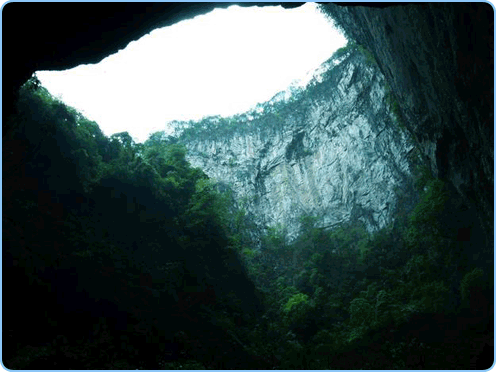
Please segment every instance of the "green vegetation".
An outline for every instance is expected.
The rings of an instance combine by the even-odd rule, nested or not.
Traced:
[[[286,100],[279,100],[279,93],[266,103],[259,103],[248,112],[235,115],[229,118],[225,118],[218,116],[205,117],[197,121],[176,121],[169,123],[174,129],[174,141],[185,142],[197,139],[223,139],[230,138],[235,135],[241,135],[261,130],[269,132],[283,128],[287,120],[303,118],[308,107],[305,103],[308,98],[323,91],[328,90],[334,73],[332,66],[324,73],[322,82],[317,78],[313,79],[304,90],[300,88],[291,88],[291,96]],[[371,53],[362,46],[350,41],[346,46],[339,49],[323,64],[329,64],[333,60],[340,58],[346,53],[353,50],[358,51],[365,56],[366,63],[376,65],[375,59]],[[302,151],[302,157],[313,154],[310,150],[306,149]],[[230,161],[229,166],[235,165]]]
[[[346,45],[345,46],[340,48],[334,52],[333,57],[333,58],[337,58],[341,57],[347,52],[353,50],[355,50],[357,47],[356,43],[353,41],[348,41]]]
[[[352,40],[347,42],[345,46],[340,48],[333,53],[332,59],[340,58],[348,52],[354,50],[358,51],[365,56],[367,64],[377,66],[377,62],[375,58],[371,52],[362,45],[356,43],[356,42]]]
[[[357,50],[361,52],[365,57],[368,64],[373,66],[377,66],[377,62],[375,58],[371,52],[363,46],[359,44],[356,44],[356,46]]]
[[[470,302],[473,302],[475,297],[480,295],[480,294],[484,289],[487,285],[486,281],[484,278],[483,270],[479,268],[476,268],[466,274],[465,274],[461,282],[460,289],[461,294],[464,305],[471,306]]]
[[[4,274],[15,284],[4,290],[4,315],[8,322],[4,364],[10,368],[115,369],[157,369],[170,358],[190,360],[183,365],[201,364],[203,368],[244,367],[251,364],[247,351],[238,347],[236,362],[222,357],[214,360],[195,345],[200,344],[227,350],[238,336],[225,336],[226,324],[243,324],[254,317],[260,305],[256,292],[226,234],[228,227],[228,195],[221,195],[203,172],[190,166],[185,158],[186,148],[158,131],[143,144],[136,144],[126,131],[106,138],[95,124],[54,98],[33,78],[20,89],[17,114],[9,118],[9,127],[15,129],[4,137],[3,147],[5,156],[3,205],[4,217]],[[189,346],[174,340],[174,332],[187,333]],[[207,324],[199,329],[191,319]],[[60,336],[65,340],[63,344],[51,342]],[[25,309],[34,309],[28,318]],[[180,344],[185,354],[179,355]]]
[[[186,161],[185,134],[172,139],[157,131],[143,144],[136,144],[126,131],[105,138],[96,124],[55,99],[33,78],[19,92],[18,112],[8,120],[14,131],[4,135],[3,273],[9,280],[4,287],[4,364],[12,369],[192,369],[471,369],[472,342],[489,345],[492,341],[493,265],[492,251],[480,247],[474,220],[443,180],[433,178],[427,168],[419,167],[417,183],[420,201],[388,227],[371,235],[361,223],[355,222],[328,230],[318,216],[302,216],[299,237],[291,242],[283,225],[270,226],[257,243],[247,197],[235,203],[230,187],[216,183]],[[454,329],[458,331],[456,344],[446,339]],[[237,125],[227,120],[220,131]],[[25,308],[34,309],[25,317]]]
[[[398,102],[397,98],[388,85],[386,83],[385,94],[386,103],[390,108],[391,112],[393,113],[396,120],[397,125],[402,129],[405,131],[406,127],[402,112]]]
[[[479,316],[480,322],[475,326],[464,326],[462,338],[473,339],[485,329],[484,343],[491,340],[492,334],[487,332],[491,319],[480,317],[487,313],[492,291],[492,283],[479,266],[484,261],[486,270],[492,267],[490,254],[483,260],[467,260],[473,245],[459,243],[458,236],[459,222],[446,218],[460,212],[449,203],[452,199],[446,186],[441,180],[432,178],[426,171],[419,173],[420,201],[406,218],[401,220],[405,224],[369,235],[361,225],[345,226],[329,231],[318,228],[319,218],[311,216],[301,217],[301,234],[295,242],[287,243],[282,225],[268,229],[260,254],[245,261],[252,278],[265,295],[266,314],[255,330],[249,333],[254,352],[261,358],[270,355],[275,368],[344,369],[368,369],[469,368],[470,346],[462,342],[456,349],[457,358],[446,359],[453,352],[440,335],[456,326],[461,321],[469,325],[473,316]],[[459,269],[468,270],[462,278],[459,274]],[[422,327],[425,331],[414,331]]]
[[[289,119],[298,121],[304,117],[308,107],[307,100],[313,96],[329,90],[332,83],[332,77],[335,72],[331,66],[323,75],[322,79],[314,78],[305,89],[299,88],[291,88],[289,99],[281,99],[281,93],[276,94],[272,99],[264,103],[260,103],[247,112],[235,115],[229,118],[223,118],[219,116],[206,117],[198,121],[192,121],[184,122],[176,121],[169,123],[174,129],[174,138],[181,143],[197,139],[224,139],[239,135],[256,132],[261,130],[269,133],[282,128]],[[331,61],[340,57],[350,50],[357,50],[365,56],[367,63],[375,63],[373,56],[364,48],[350,41],[345,47],[336,51],[324,64],[330,65]],[[312,151],[304,150],[303,156],[310,155]]]

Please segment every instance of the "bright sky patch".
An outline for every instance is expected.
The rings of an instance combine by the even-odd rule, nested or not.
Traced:
[[[226,9],[217,9],[207,14],[183,21],[169,27],[157,29],[137,41],[131,42],[126,48],[94,65],[82,65],[67,71],[38,71],[37,76],[48,90],[67,104],[79,110],[88,118],[97,122],[105,135],[127,131],[139,142],[145,141],[149,133],[159,130],[167,130],[167,122],[174,120],[193,120],[212,115],[227,116],[246,111],[256,103],[268,100],[276,93],[284,89],[294,80],[302,78],[331,56],[334,51],[346,44],[346,40],[318,10],[315,3],[307,3],[299,8],[287,9],[280,7],[246,7],[232,6]]]

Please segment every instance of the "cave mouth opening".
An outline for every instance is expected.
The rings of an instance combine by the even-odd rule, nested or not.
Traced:
[[[91,120],[96,121],[106,136],[127,131],[136,142],[144,142],[151,133],[158,131],[172,132],[168,122],[176,120],[184,121],[219,115],[225,117],[248,111],[258,103],[266,102],[279,92],[291,86],[303,86],[311,79],[311,74],[339,48],[346,44],[346,39],[334,26],[331,20],[323,14],[315,3],[307,3],[295,8],[284,8],[280,6],[256,6],[242,7],[234,5],[178,22],[170,26],[155,29],[138,40],[130,42],[127,47],[105,58],[98,64],[81,65],[65,71],[36,71],[36,76],[48,91],[66,104],[73,107]]]

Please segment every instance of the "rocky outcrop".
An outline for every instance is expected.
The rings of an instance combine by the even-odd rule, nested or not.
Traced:
[[[494,182],[494,110],[493,23],[494,13],[489,3],[426,3],[422,4],[393,6],[383,9],[374,9],[369,7],[328,4],[326,10],[344,30],[348,37],[367,48],[375,58],[398,103],[398,107],[405,119],[405,124],[417,142],[434,175],[448,181],[461,197],[469,209],[474,209],[474,217],[483,228],[487,246],[493,246]]]
[[[435,174],[449,179],[468,205],[475,210],[487,238],[486,245],[493,246],[494,201],[493,154],[494,149],[493,64],[493,11],[489,3],[430,3],[398,6],[394,3],[362,3],[365,6],[329,5],[329,9],[334,8],[332,15],[346,31],[349,37],[366,46],[375,57],[381,70],[394,93],[409,127],[426,155]],[[2,86],[4,120],[13,110],[16,90],[35,71],[41,69],[49,70],[74,67],[82,63],[94,63],[111,54],[155,28],[193,17],[223,5],[219,3],[194,5],[190,3],[156,4],[97,4],[98,12],[93,4],[56,3],[52,8],[49,4],[11,3],[5,7],[4,30],[14,30],[21,25],[25,31],[5,40],[3,65],[6,72]],[[3,134],[7,133],[10,127],[3,125]],[[300,3],[284,3],[286,8]]]
[[[299,218],[303,215],[320,216],[321,227],[332,227],[347,221],[361,220],[370,232],[385,226],[393,220],[397,201],[396,194],[398,190],[412,190],[412,172],[407,155],[415,150],[413,143],[398,125],[386,102],[383,74],[356,49],[328,61],[325,74],[314,79],[307,89],[286,101],[280,99],[283,94],[277,95],[272,101],[258,107],[258,118],[256,111],[241,117],[224,119],[232,125],[223,131],[220,123],[203,122],[204,130],[199,130],[187,139],[183,136],[188,152],[188,159],[193,166],[199,167],[212,178],[231,187],[237,198],[252,215],[259,228],[280,224],[286,227],[290,239],[296,237],[300,227]]]

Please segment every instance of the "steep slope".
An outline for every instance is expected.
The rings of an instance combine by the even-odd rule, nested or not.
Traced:
[[[419,144],[419,148],[425,156],[434,175],[450,182],[484,232],[473,231],[471,236],[482,235],[481,244],[492,248],[494,231],[494,176],[493,172],[494,162],[494,56],[494,11],[489,3],[430,3],[393,6],[383,9],[374,9],[369,7],[329,4],[325,6],[326,12],[332,16],[350,38],[365,46],[374,56],[392,91],[397,98],[398,108],[409,130]]]
[[[219,318],[234,323],[235,313],[245,316],[237,324],[246,321],[250,310],[259,311],[255,288],[238,257],[227,245],[219,214],[210,201],[215,197],[209,190],[196,188],[207,177],[185,161],[185,150],[178,146],[152,143],[138,147],[126,131],[106,138],[97,125],[50,95],[34,78],[19,91],[18,115],[11,117],[11,124],[17,128],[10,141],[4,141],[4,157],[2,269],[10,284],[3,287],[5,329],[3,333],[3,363],[11,369],[159,369],[161,362],[178,360],[180,349],[188,348],[191,360],[204,363],[204,367],[218,369],[246,368],[246,363],[238,363],[248,352],[235,345],[219,323]],[[248,310],[236,311],[236,306],[243,306],[235,297],[236,292],[255,296],[245,301]],[[174,335],[180,331],[198,346],[186,346]],[[211,357],[217,349],[229,350],[230,362],[223,353]]]
[[[422,146],[424,153],[430,157],[430,164],[435,174],[450,180],[484,227],[486,246],[493,247],[493,177],[494,148],[493,65],[493,11],[489,3],[431,3],[427,4],[369,3],[329,5],[335,9],[331,14],[350,36],[372,52],[398,100],[399,106],[409,125],[416,125],[412,132]],[[9,73],[4,76],[4,119],[13,112],[17,88],[35,71],[41,69],[49,70],[74,67],[82,63],[93,63],[143,35],[155,26],[170,24],[222,6],[222,3],[197,5],[185,3],[159,4],[154,8],[149,4],[98,4],[98,11],[94,11],[93,4],[56,4],[57,12],[45,5],[17,4],[6,6],[5,30],[14,29],[20,25],[33,32],[17,33],[15,37],[5,41],[4,65]],[[83,14],[87,16],[63,18],[60,14]],[[283,7],[294,7],[301,3],[283,3]],[[12,129],[4,124],[4,134]],[[96,48],[86,47],[98,44]],[[75,43],[74,34],[79,42]]]
[[[356,47],[327,62],[327,72],[313,80],[305,91],[295,94],[288,100],[283,100],[280,94],[253,112],[245,115],[227,119],[210,118],[194,125],[197,129],[193,134],[180,136],[188,148],[188,161],[216,180],[229,186],[260,228],[281,224],[286,228],[290,239],[296,237],[300,226],[299,218],[304,215],[319,216],[322,227],[331,227],[347,221],[363,221],[368,231],[375,231],[392,222],[397,202],[397,190],[407,190],[412,199],[412,172],[407,155],[414,153],[414,146],[397,123],[387,104],[383,75]]]

